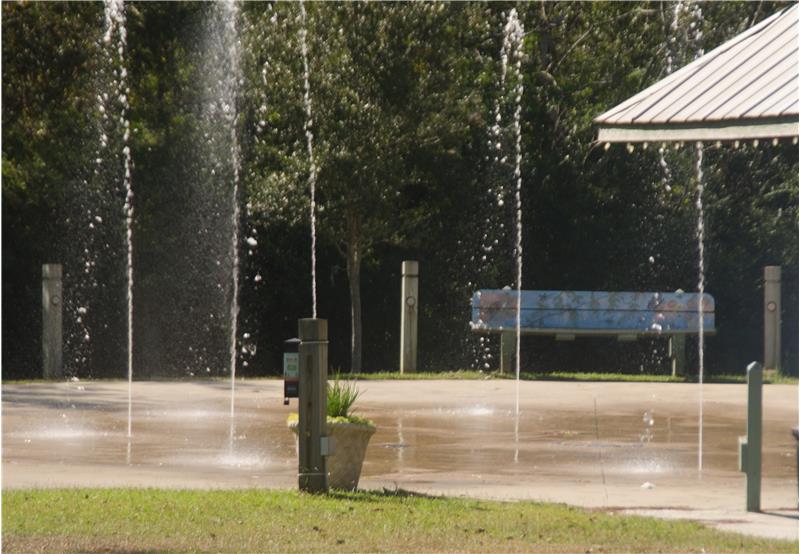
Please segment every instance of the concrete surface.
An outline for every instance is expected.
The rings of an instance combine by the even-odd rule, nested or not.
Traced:
[[[546,500],[599,509],[623,510],[661,517],[693,519],[719,528],[762,536],[797,539],[797,458],[791,430],[798,421],[797,386],[769,384],[764,390],[763,514],[745,513],[744,475],[737,470],[737,437],[745,433],[745,385],[704,385],[703,469],[698,469],[698,384],[520,382],[520,416],[515,416],[515,382],[503,380],[479,381],[361,381],[357,414],[373,419],[379,427],[368,448],[361,481],[362,488],[400,488],[426,493],[508,500]],[[294,438],[286,426],[286,417],[297,405],[283,406],[281,380],[237,381],[234,419],[230,417],[230,384],[222,381],[172,383],[134,382],[133,436],[127,437],[127,382],[82,382],[3,385],[2,488],[77,486],[135,486],[188,488],[296,488],[296,456]]]

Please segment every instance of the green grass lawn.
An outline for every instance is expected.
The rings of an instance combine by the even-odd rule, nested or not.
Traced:
[[[343,373],[342,377],[363,380],[473,380],[500,379],[515,379],[515,373],[502,373],[495,371],[489,372],[469,370],[462,370],[458,371],[434,372],[421,372],[400,374],[399,372],[382,372],[349,374]],[[609,373],[589,372],[551,372],[547,373],[521,372],[520,379],[525,380],[594,381],[615,381],[672,382],[686,382],[686,378],[680,377],[674,378],[668,375]]]
[[[643,373],[583,372],[521,372],[520,379],[525,380],[582,381],[662,382],[696,382],[696,376],[684,377],[673,377],[669,375],[659,375]],[[422,372],[401,374],[397,372],[382,372],[349,374],[343,373],[342,378],[353,378],[361,380],[443,380],[453,379],[460,380],[511,379],[515,379],[515,373],[488,372],[468,370],[433,372]],[[746,383],[746,375],[710,375],[704,380],[708,383]],[[765,377],[764,382],[768,384],[798,384],[798,378],[788,377],[777,374],[770,377]]]
[[[423,497],[399,493],[362,492],[312,496],[292,491],[201,491],[146,489],[73,489],[65,490],[5,490],[2,499],[3,548],[7,552],[149,552],[156,551],[213,552],[521,552],[710,552],[798,552],[798,543],[750,538],[708,529],[696,523],[667,521],[573,508],[562,505],[521,502],[495,502]]]
[[[525,380],[579,381],[612,382],[616,381],[627,382],[672,382],[681,383],[697,381],[696,376],[680,377],[642,373],[584,372],[521,372],[520,379]],[[341,373],[342,379],[373,380],[475,380],[498,379],[515,379],[515,374],[493,371],[457,370],[459,371],[400,373],[396,371],[383,371],[364,373]],[[746,383],[746,376],[737,374],[718,374],[705,377],[705,383]],[[798,378],[777,374],[763,378],[765,384],[798,384]],[[205,380],[226,381],[228,376],[202,379],[185,378],[163,379],[147,379],[151,381],[184,381],[188,382]],[[37,380],[14,380],[4,381],[4,384],[21,384],[52,383],[38,378]],[[253,377],[252,379],[278,380],[280,376]],[[120,381],[120,379],[104,379],[94,380],[90,379],[87,381]],[[329,376],[330,381],[334,378],[335,373],[331,372]]]

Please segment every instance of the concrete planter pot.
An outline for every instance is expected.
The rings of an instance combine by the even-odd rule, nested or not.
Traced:
[[[329,417],[327,421],[327,436],[334,438],[334,453],[327,457],[328,483],[331,488],[347,490],[353,490],[357,489],[368,443],[377,428],[373,424],[366,422],[351,422],[336,418]],[[288,421],[288,425],[296,437],[298,432],[298,420]]]

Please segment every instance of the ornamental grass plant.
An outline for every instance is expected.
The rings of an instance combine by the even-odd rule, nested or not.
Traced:
[[[354,381],[342,380],[337,372],[334,378],[333,382],[328,382],[327,395],[327,417],[351,419],[355,401],[359,398],[360,393]]]

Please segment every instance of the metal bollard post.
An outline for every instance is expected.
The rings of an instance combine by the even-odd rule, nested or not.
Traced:
[[[62,320],[63,303],[62,292],[62,264],[43,264],[42,269],[42,337],[43,379],[59,379],[63,377],[63,343]]]
[[[326,458],[328,451],[328,441],[326,436],[327,422],[327,385],[328,343],[327,320],[319,319],[300,319],[299,324],[299,370],[300,374],[298,438],[299,444],[298,484],[301,491],[319,493],[328,491],[328,480]]]
[[[747,387],[748,393],[747,416],[747,435],[739,438],[739,470],[746,474],[746,511],[760,512],[762,431],[762,383],[763,367],[757,362],[753,362],[747,366]]]
[[[401,295],[402,299],[401,314],[401,338],[400,361],[400,373],[416,372],[417,368],[418,301],[419,265],[418,261],[402,261],[402,274]]]

